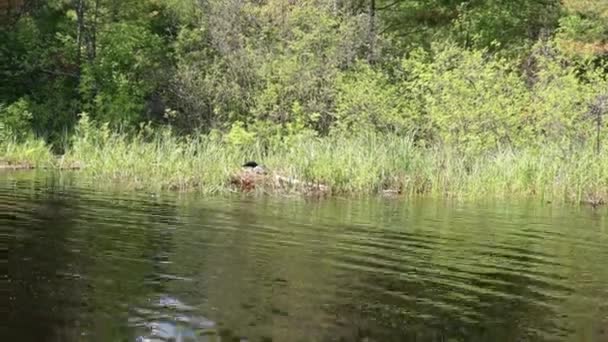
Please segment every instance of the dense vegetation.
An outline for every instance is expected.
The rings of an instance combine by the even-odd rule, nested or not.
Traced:
[[[334,190],[367,191],[398,187],[414,192],[550,193],[563,198],[605,197],[608,192],[608,157],[602,139],[608,125],[608,2],[587,0],[276,0],[258,1],[236,0],[30,0],[3,13],[0,39],[0,152],[8,162],[25,161],[54,164],[70,160],[84,163],[91,174],[164,187],[217,189],[231,169],[246,159],[257,157],[292,175],[332,185]],[[59,162],[50,157],[49,149],[64,156]]]

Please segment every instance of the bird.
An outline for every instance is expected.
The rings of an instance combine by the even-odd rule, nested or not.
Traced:
[[[253,161],[249,161],[244,164],[241,166],[248,168],[254,168],[258,166],[259,164],[257,162]]]
[[[242,165],[242,167],[252,170],[250,171],[252,171],[257,174],[266,174],[266,169],[261,165],[254,161],[249,161]]]

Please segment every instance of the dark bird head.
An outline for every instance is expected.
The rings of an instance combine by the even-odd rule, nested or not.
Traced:
[[[263,175],[268,173],[267,172],[266,169],[261,165],[254,161],[250,161],[243,164],[243,167],[248,169],[248,171],[251,171],[257,174]]]
[[[244,164],[243,163],[243,167],[252,168],[254,168],[258,166],[259,164],[257,162],[253,161],[249,161]]]

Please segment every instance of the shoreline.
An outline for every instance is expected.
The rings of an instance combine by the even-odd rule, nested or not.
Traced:
[[[28,170],[79,170],[83,169],[83,166],[78,163],[68,165],[50,166],[36,166],[35,164],[27,162],[19,162],[15,163],[7,162],[0,160],[0,171],[9,170],[11,171]]]
[[[380,198],[395,198],[424,197],[432,194],[432,192],[405,192],[397,188],[378,189],[374,192],[344,191],[334,192],[330,186],[319,182],[311,182],[274,173],[261,174],[242,168],[230,174],[223,186],[210,193],[229,193],[256,194],[272,196],[292,195],[317,198],[347,197],[356,197],[362,195]],[[73,171],[80,173],[86,170],[82,163],[72,163],[65,166],[58,157],[55,165],[37,166],[28,162],[16,163],[0,162],[0,173],[7,172],[37,171],[41,170],[50,172]],[[487,193],[482,196],[467,194],[455,194],[447,192],[442,194],[437,194],[439,198],[474,198],[515,199],[519,198],[540,199],[550,205],[555,200],[546,200],[543,195],[533,191],[526,194],[507,194]],[[566,199],[561,202],[573,205],[587,206],[593,208],[601,208],[608,205],[608,195],[597,193],[580,200]],[[146,186],[131,186],[126,179],[114,178],[108,186],[124,186],[123,189],[130,191],[154,190]],[[186,192],[205,193],[195,183],[188,187],[164,186],[155,190],[173,192]],[[94,180],[96,176],[91,176],[84,173],[83,177]]]
[[[408,136],[369,134],[350,136],[343,135],[324,137],[295,136],[287,143],[264,145],[263,141],[245,144],[235,144],[214,136],[184,137],[176,136],[164,131],[144,139],[131,135],[88,128],[71,137],[71,146],[61,155],[53,153],[50,145],[39,139],[31,139],[21,142],[11,142],[0,145],[0,170],[76,170],[79,176],[92,181],[100,187],[117,185],[126,190],[194,192],[205,194],[234,193],[249,193],[311,196],[315,197],[375,195],[385,197],[407,197],[427,195],[439,198],[538,198],[543,201],[559,203],[582,203],[596,207],[608,203],[608,150],[598,154],[589,146],[565,152],[559,145],[533,145],[523,148],[506,147],[478,153],[463,151],[449,145],[419,146]],[[257,168],[242,168],[245,162],[254,160],[264,165],[262,173],[252,172]]]

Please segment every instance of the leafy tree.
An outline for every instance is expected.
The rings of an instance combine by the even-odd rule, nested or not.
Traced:
[[[417,144],[449,144],[469,153],[483,153],[506,145],[516,147],[553,143],[567,149],[588,145],[604,128],[605,120],[590,114],[604,96],[607,70],[608,6],[605,1],[575,0],[275,0],[261,1],[221,0],[29,0],[6,16],[0,25],[0,104],[3,135],[19,137],[32,132],[56,143],[73,130],[80,113],[87,112],[92,122],[106,123],[109,130],[140,128],[143,121],[172,126],[181,135],[201,132],[228,133],[226,140],[235,145],[262,140],[270,146],[305,137],[370,131],[415,134]]]

